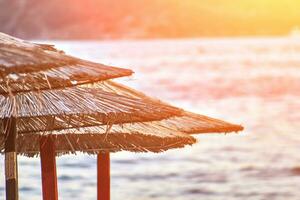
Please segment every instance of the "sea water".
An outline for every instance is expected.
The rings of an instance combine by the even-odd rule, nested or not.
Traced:
[[[136,73],[131,77],[116,80],[142,91],[147,94],[164,100],[188,110],[243,125],[246,130],[238,134],[229,134],[197,135],[198,143],[184,149],[171,150],[161,154],[147,153],[115,153],[111,155],[111,191],[113,200],[153,200],[196,200],[200,199],[211,200],[270,199],[275,200],[300,199],[300,122],[300,38],[238,38],[173,40],[105,41],[45,41],[52,43],[69,54],[110,65],[133,69]],[[64,200],[96,200],[96,157],[80,154],[57,157],[59,197]],[[40,162],[38,158],[19,157],[19,178],[20,200],[41,200],[41,191]],[[0,200],[5,198],[5,190],[3,156],[0,156],[1,163]]]

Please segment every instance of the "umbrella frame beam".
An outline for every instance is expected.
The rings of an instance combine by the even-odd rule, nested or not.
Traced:
[[[110,200],[110,154],[108,153],[99,153],[97,156],[97,200]]]
[[[6,137],[5,144],[5,169],[6,189],[6,200],[18,200],[18,173],[17,162],[16,141],[17,134],[16,125],[16,118],[12,117],[13,118],[8,118],[4,120],[4,128]]]
[[[58,196],[57,177],[56,164],[56,160],[55,155],[56,157],[55,148],[55,141],[53,137],[49,136],[41,136],[40,139],[40,154],[41,164],[42,184],[42,188],[43,200],[58,200]]]

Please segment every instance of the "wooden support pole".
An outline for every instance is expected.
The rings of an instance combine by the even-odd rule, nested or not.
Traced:
[[[100,200],[110,200],[110,154],[108,153],[99,153],[97,157],[97,199]]]
[[[6,187],[6,200],[18,200],[18,178],[17,159],[16,138],[17,137],[16,124],[16,118],[12,117],[12,118],[5,119],[3,124],[4,126],[5,134],[6,138],[5,143],[5,167]]]
[[[56,168],[55,149],[55,141],[53,137],[51,136],[41,136],[40,141],[40,154],[41,160],[42,188],[43,200],[58,200],[57,176]]]

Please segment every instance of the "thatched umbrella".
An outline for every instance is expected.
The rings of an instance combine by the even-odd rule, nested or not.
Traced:
[[[109,197],[109,152],[124,150],[139,152],[149,151],[158,152],[173,148],[182,147],[187,144],[193,144],[196,140],[184,133],[207,132],[223,132],[240,131],[241,127],[221,121],[190,113],[139,93],[124,86],[105,80],[122,76],[131,75],[133,71],[98,64],[68,56],[49,45],[33,44],[0,33],[0,104],[3,108],[0,112],[0,124],[1,130],[0,143],[1,151],[5,151],[6,167],[6,180],[7,199],[17,199],[17,185],[16,152],[29,156],[40,154],[42,167],[43,193],[44,199],[57,199],[57,192],[55,164],[55,155],[80,151],[98,155],[98,197]],[[92,85],[88,83],[97,83]]]
[[[29,151],[22,151],[17,148],[32,148],[36,141],[41,152],[43,181],[43,186],[56,183],[55,165],[43,164],[48,163],[55,164],[55,152],[54,145],[58,142],[60,148],[64,148],[63,145],[71,147],[73,153],[76,150],[91,152],[100,152],[99,147],[93,146],[97,137],[93,137],[93,134],[73,134],[70,138],[66,134],[58,137],[40,137],[43,135],[55,133],[49,131],[101,125],[105,125],[107,134],[111,125],[131,122],[148,121],[162,119],[181,112],[178,108],[144,99],[132,98],[105,91],[100,88],[81,88],[76,85],[132,74],[133,71],[105,66],[71,57],[47,45],[33,44],[1,34],[0,39],[0,103],[1,107],[0,118],[2,149],[5,153],[6,173],[6,183],[7,199],[17,199],[17,160],[16,151],[28,155],[34,155]],[[181,147],[195,142],[194,138],[178,133],[159,135],[151,135],[141,132],[139,137],[132,135],[126,136],[131,139],[134,146],[136,140],[142,138],[154,141],[155,145],[163,150],[175,147]],[[44,198],[52,198],[51,194],[56,198],[55,192],[49,192]],[[71,140],[76,141],[78,146],[72,145]],[[22,138],[26,138],[26,142],[22,142]],[[37,136],[35,141],[32,136]],[[51,172],[48,176],[46,171]],[[106,140],[107,137],[101,138]],[[144,142],[145,145],[150,145]]]

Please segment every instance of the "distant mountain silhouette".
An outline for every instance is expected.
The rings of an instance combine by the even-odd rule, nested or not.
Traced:
[[[300,26],[300,3],[294,0],[242,0],[200,0],[84,0],[0,0],[0,31],[19,37],[25,38],[50,39],[92,39],[115,38],[162,38],[212,36],[263,35],[278,35],[287,34],[295,27]]]

